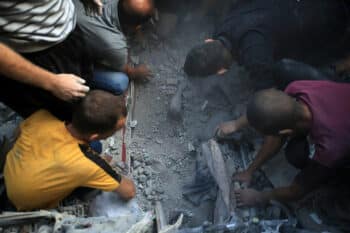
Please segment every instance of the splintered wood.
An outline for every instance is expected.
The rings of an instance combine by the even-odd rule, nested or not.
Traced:
[[[228,174],[222,154],[218,144],[215,140],[211,139],[207,143],[203,143],[201,147],[203,156],[206,158],[208,165],[209,169],[215,180],[219,188],[214,213],[214,224],[223,223],[230,218],[230,214],[234,211],[236,207],[236,203],[234,195],[231,189],[231,185],[230,174]]]

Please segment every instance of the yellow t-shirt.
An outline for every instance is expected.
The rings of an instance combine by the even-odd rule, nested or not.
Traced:
[[[73,137],[67,130],[64,123],[53,116],[48,112],[44,110],[40,110],[32,115],[21,124],[21,133],[14,146],[7,156],[4,171],[5,182],[8,197],[18,210],[30,210],[42,208],[51,208],[56,207],[61,200],[67,196],[75,189],[79,187],[87,187],[99,189],[106,191],[114,191],[119,185],[121,178],[106,162],[95,153],[88,149],[89,147]]]

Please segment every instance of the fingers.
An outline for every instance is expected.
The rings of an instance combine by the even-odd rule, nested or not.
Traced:
[[[79,77],[75,76],[74,75],[74,79],[77,80],[75,81],[81,84],[85,84],[87,82],[85,80]]]
[[[242,200],[241,191],[242,190],[235,190],[234,192],[236,200],[236,203],[237,207],[241,207],[244,206],[244,201]]]
[[[82,93],[85,93],[89,92],[90,88],[88,86],[84,85],[80,85],[80,87],[78,91]]]

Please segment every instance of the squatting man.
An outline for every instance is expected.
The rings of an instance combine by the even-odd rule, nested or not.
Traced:
[[[39,110],[21,123],[20,128],[20,134],[13,147],[7,155],[4,171],[4,175],[7,195],[10,202],[17,210],[22,211],[57,207],[60,202],[78,188],[82,187],[114,192],[126,200],[133,198],[136,192],[134,184],[132,180],[119,174],[97,153],[89,146],[90,142],[107,138],[120,129],[124,127],[127,111],[123,97],[114,95],[104,91],[96,90],[88,93],[74,110],[71,122],[62,122],[46,110]]]
[[[295,81],[288,86],[284,92],[273,89],[264,90],[256,93],[248,105],[246,114],[236,120],[223,123],[218,128],[220,138],[233,133],[249,125],[265,136],[264,141],[254,160],[245,171],[235,174],[233,179],[249,185],[252,179],[253,173],[272,157],[286,144],[285,153],[287,161],[300,170],[289,186],[276,188],[270,191],[260,192],[249,188],[236,191],[236,195],[239,206],[263,204],[273,199],[284,202],[297,200],[314,189],[345,172],[349,171],[350,159],[350,106],[348,102],[350,98],[350,84],[338,83],[327,81]]]

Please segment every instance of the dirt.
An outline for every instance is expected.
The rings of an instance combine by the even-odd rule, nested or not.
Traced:
[[[157,34],[155,29],[146,30],[144,43],[134,43],[132,47],[132,58],[139,63],[148,64],[152,69],[154,76],[149,83],[136,85],[136,102],[133,119],[137,121],[131,133],[131,142],[128,146],[127,150],[132,159],[132,174],[137,186],[137,201],[144,210],[153,210],[155,201],[161,202],[169,221],[173,220],[180,213],[185,213],[185,226],[197,226],[208,220],[212,220],[214,205],[213,201],[207,201],[198,206],[192,204],[183,198],[183,187],[193,182],[195,171],[196,155],[199,151],[201,143],[213,137],[215,129],[220,122],[237,118],[244,112],[246,103],[253,91],[247,77],[247,73],[241,68],[234,64],[226,75],[203,78],[191,78],[184,75],[183,66],[187,52],[195,45],[210,37],[213,27],[213,22],[209,20],[194,23],[189,17],[184,17],[174,30],[161,38]],[[168,114],[171,99],[175,94],[177,89],[182,83],[186,86],[182,95],[182,116],[180,120],[172,120]],[[0,105],[0,122],[3,128],[10,128],[5,124],[15,125],[21,120]],[[120,134],[104,142],[107,152],[117,154],[119,150],[116,141],[120,140]],[[226,145],[222,145],[223,155],[232,155],[232,149]],[[262,141],[255,135],[251,138],[253,144],[258,145]],[[275,173],[270,172],[270,177],[276,177]]]
[[[210,37],[212,27],[208,21],[206,29],[188,21],[185,27],[180,27],[166,40],[155,39],[151,36],[147,37],[146,49],[134,48],[141,63],[149,64],[152,68],[155,77],[145,85],[138,85],[134,119],[139,123],[134,130],[129,153],[135,158],[136,164],[141,166],[134,169],[133,175],[138,184],[138,199],[144,209],[152,208],[155,200],[161,200],[166,213],[170,219],[179,212],[185,212],[185,221],[190,225],[197,226],[210,219],[213,211],[213,203],[208,201],[197,207],[186,201],[182,196],[183,186],[192,183],[195,172],[195,156],[201,142],[207,140],[213,136],[215,128],[219,123],[239,116],[244,110],[244,103],[251,92],[244,78],[246,74],[235,65],[227,75],[193,79],[185,76],[183,66],[187,52],[195,45]],[[182,95],[182,120],[173,120],[168,114],[170,102],[180,84],[185,83],[186,87]],[[142,174],[148,170],[152,172],[145,178]],[[148,180],[152,180],[152,184],[147,184]]]

